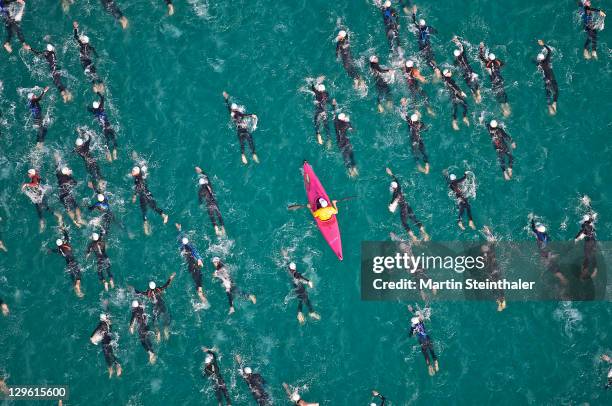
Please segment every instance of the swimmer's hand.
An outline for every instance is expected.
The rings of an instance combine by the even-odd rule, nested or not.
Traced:
[[[332,100],[332,106],[336,107],[337,106],[337,102],[335,98],[333,99]]]
[[[136,201],[136,195],[134,194],[132,198],[132,203],[135,203]]]
[[[309,281],[308,284],[309,287],[312,288],[314,287],[314,285],[312,281]]]
[[[415,13],[416,15],[417,10],[417,6],[415,5],[414,4],[412,10],[414,15]]]
[[[413,313],[414,311],[413,307],[412,305],[408,305],[407,308],[409,312]]]
[[[200,258],[199,260],[198,258],[197,263],[199,267],[203,267],[203,262]]]
[[[544,41],[540,39],[537,40],[538,45],[543,46],[544,46]]]
[[[603,12],[605,11],[600,11],[600,15],[603,17],[604,17],[607,15]]]
[[[73,24],[73,28],[77,29],[79,26],[77,21],[74,21]]]
[[[372,396],[377,397],[380,395],[379,392],[375,391],[377,390],[372,390]]]
[[[195,168],[196,173],[201,174],[203,172],[201,168],[197,166]]]
[[[229,97],[229,94],[225,91],[224,90],[222,94],[225,100],[226,98],[226,101]]]
[[[516,148],[516,144],[514,141],[511,145],[512,149],[515,149]]]
[[[134,334],[134,327],[132,324],[129,329],[130,334]]]
[[[176,274],[176,272],[173,272],[170,276],[170,278],[168,279],[173,280],[175,278]]]

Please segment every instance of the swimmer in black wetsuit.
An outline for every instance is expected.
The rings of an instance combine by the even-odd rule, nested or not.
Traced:
[[[401,117],[407,122],[410,135],[411,150],[419,171],[425,174],[429,174],[430,167],[427,154],[425,150],[425,146],[421,134],[422,131],[427,131],[428,128],[425,125],[421,120],[420,114],[414,113],[409,116],[407,109],[408,102],[406,98],[402,98],[401,103],[402,108]],[[420,162],[424,164],[422,166]]]
[[[59,199],[65,208],[70,218],[77,227],[80,227],[85,224],[81,216],[81,211],[73,195],[73,190],[77,184],[76,181],[72,175],[72,171],[68,166],[60,165],[59,155],[56,155],[56,161],[58,164],[56,171],[56,175],[58,183],[59,193]]]
[[[504,63],[498,59],[495,54],[486,52],[484,43],[481,42],[479,46],[479,57],[484,64],[487,72],[489,73],[492,89],[497,101],[500,105],[504,116],[506,117],[510,115],[511,111],[507,96],[504,87],[504,80],[501,74],[501,69],[504,65]]]
[[[387,0],[382,3],[378,0],[377,6],[380,8],[382,14],[386,32],[386,36],[389,44],[390,50],[393,52],[398,52],[401,48],[399,32],[399,16],[396,10],[392,6],[391,1]]]
[[[97,271],[100,282],[103,283],[104,289],[108,292],[109,286],[114,289],[114,283],[113,276],[111,272],[111,264],[106,252],[106,243],[99,234],[94,232],[91,236],[91,240],[86,249],[86,259],[93,252],[97,259]]]
[[[386,406],[386,397],[380,394],[378,391],[374,390],[372,392],[372,396],[376,398],[380,399],[381,403],[379,404],[372,402],[371,401],[370,406]]]
[[[252,371],[250,367],[244,365],[240,356],[241,355],[236,355],[236,360],[239,365],[239,373],[243,378],[247,384],[258,406],[270,406],[273,404],[271,399],[265,388],[266,383],[261,374]]]
[[[538,248],[544,264],[548,270],[555,276],[562,285],[567,285],[567,280],[560,270],[557,260],[557,255],[553,254],[548,245],[551,240],[549,235],[548,235],[546,226],[540,222],[536,222],[532,214],[530,214],[531,219],[530,226],[532,231],[536,237]]]
[[[462,177],[458,179],[455,174],[450,174],[446,179],[449,187],[454,193],[457,201],[458,209],[458,226],[463,230],[465,230],[462,219],[463,213],[465,211],[467,215],[469,222],[469,227],[473,229],[476,228],[472,218],[471,207],[469,202],[462,189],[461,188],[461,184],[466,180],[467,176],[467,172],[466,171]],[[446,170],[445,175],[446,177]]]
[[[573,240],[576,242],[584,240],[584,257],[582,265],[581,276],[580,274],[581,279],[595,278],[598,270],[597,265],[597,242],[594,224],[597,216],[591,212],[583,216],[580,230]]]
[[[484,263],[484,268],[490,281],[498,281],[504,278],[503,271],[497,260],[496,251],[496,245],[497,241],[496,238],[491,231],[488,226],[484,225],[482,230],[487,242],[481,246],[481,253]],[[496,289],[496,295],[497,311],[500,312],[506,309],[505,292],[503,288],[499,289]]]
[[[21,30],[20,24],[25,8],[25,0],[0,0],[0,14],[3,19],[7,33],[6,39],[3,45],[8,54],[12,52],[12,48],[10,43],[14,35],[16,35],[23,47],[27,49],[27,44]],[[18,9],[13,16],[12,11],[10,7],[11,3],[19,3]]]
[[[135,324],[138,324],[138,334],[142,346],[148,355],[150,364],[155,364],[157,357],[155,353],[149,336],[151,332],[148,325],[148,320],[147,316],[144,312],[144,306],[139,303],[138,300],[133,300],[131,306],[132,310],[129,329],[131,335],[134,333]]]
[[[121,376],[122,372],[121,366],[114,354],[113,349],[111,333],[111,321],[109,316],[104,313],[100,315],[100,321],[90,337],[91,344],[98,345],[101,341],[104,357],[108,368],[109,378],[113,377],[114,370],[116,370],[117,377]]]
[[[171,318],[163,298],[163,292],[168,287],[177,274],[174,271],[164,285],[157,287],[156,283],[152,281],[149,282],[148,289],[144,291],[141,291],[134,289],[134,293],[140,295],[148,297],[153,305],[153,324],[156,330],[155,335],[158,342],[161,340],[161,335],[159,323],[160,317],[164,333],[164,338],[169,340],[169,327],[171,320]]]
[[[426,362],[430,376],[432,376],[439,371],[439,366],[437,357],[434,351],[432,339],[428,334],[424,324],[422,315],[418,312],[414,312],[411,321],[410,337],[416,335]],[[412,307],[410,306],[407,308],[412,312]]]
[[[72,100],[72,96],[71,94],[62,83],[60,71],[57,65],[57,56],[55,51],[55,47],[50,43],[46,45],[46,51],[38,51],[32,48],[28,45],[24,45],[24,48],[31,51],[37,56],[41,56],[45,58],[48,64],[49,68],[52,78],[54,84],[60,93],[65,103]]]
[[[612,367],[611,367],[608,372],[607,377],[607,382],[605,386],[605,389],[611,389],[612,387]],[[602,360],[610,364],[612,364],[612,358],[607,355],[608,354],[603,354],[601,357]]]
[[[301,397],[297,388],[291,390],[288,384],[284,383],[282,384],[284,388],[288,398],[289,398],[294,405],[299,406],[319,406],[319,403],[315,403],[307,402],[301,398]]]
[[[228,93],[224,91],[223,96],[231,118],[236,128],[241,150],[241,159],[244,165],[248,163],[245,153],[246,142],[248,142],[252,155],[252,157],[255,163],[259,163],[259,160],[255,150],[255,147],[252,135],[249,129],[249,123],[246,118],[251,118],[257,121],[257,116],[254,114],[245,113],[244,108],[242,108],[235,103],[230,103],[230,97]]]
[[[229,272],[224,264],[219,257],[214,257],[212,261],[214,269],[213,273],[213,277],[220,280],[225,290],[229,303],[230,308],[228,313],[231,315],[235,312],[234,303],[234,297],[236,294],[247,300],[250,300],[254,304],[256,304],[256,296],[252,294],[248,294],[238,288],[230,276]]]
[[[225,236],[225,231],[224,224],[212,186],[209,178],[200,167],[195,167],[195,170],[198,175],[198,186],[199,184],[198,194],[199,204],[202,205],[205,201],[210,220],[217,236]]]
[[[347,74],[353,81],[354,88],[357,89],[363,87],[364,83],[357,70],[357,67],[352,56],[348,34],[346,30],[340,30],[337,35],[336,40],[336,58],[340,58]]]
[[[591,7],[591,0],[582,0],[577,4],[581,9],[581,15],[583,23],[583,28],[587,35],[587,38],[584,47],[583,54],[585,59],[589,59],[592,57],[597,60],[597,30],[593,16],[593,13],[599,13],[601,17],[605,17],[607,15],[603,11],[597,8]],[[591,49],[589,51],[589,45]]]
[[[90,148],[91,140],[90,131],[82,128],[77,128],[78,137],[75,142],[75,146],[74,150],[84,161],[87,172],[91,177],[91,181],[87,182],[89,187],[95,190],[105,190],[106,183],[103,178],[98,165],[95,159],[91,154]]]
[[[342,153],[345,165],[347,168],[350,177],[356,177],[358,173],[354,157],[352,145],[348,136],[348,132],[353,130],[349,116],[339,110],[335,99],[332,100],[333,112],[333,119],[335,130],[337,144]]]
[[[452,113],[453,120],[452,121],[452,128],[458,132],[459,128],[457,121],[457,106],[461,106],[463,109],[463,121],[465,125],[469,127],[469,121],[467,117],[468,109],[466,98],[466,94],[463,92],[452,78],[452,72],[448,69],[444,69],[443,74],[443,79],[445,83],[451,99],[453,112]]]
[[[544,82],[549,112],[552,115],[556,114],[557,108],[558,92],[559,94],[558,86],[551,64],[551,60],[552,50],[549,46],[545,44],[543,40],[538,40],[538,44],[543,47],[542,51],[537,55],[536,62],[538,68],[542,71],[544,78]]]
[[[499,126],[497,120],[491,120],[487,128],[488,131],[496,151],[505,180],[510,180],[512,177],[513,156],[511,150],[516,148],[516,144],[511,137],[503,128]]]
[[[36,143],[37,148],[42,148],[46,135],[47,131],[47,127],[44,121],[41,107],[40,102],[50,88],[47,85],[43,90],[37,97],[34,93],[28,93],[28,107],[30,111],[33,121],[34,126],[37,130],[37,145]]]
[[[231,401],[226,384],[221,374],[217,359],[216,348],[210,348],[203,347],[202,350],[205,354],[204,365],[204,373],[212,383],[216,398],[219,406],[226,405],[231,406]]]
[[[421,102],[425,107],[429,115],[436,116],[430,106],[428,96],[422,88],[420,83],[426,83],[427,81],[420,73],[420,72],[415,66],[415,62],[412,60],[407,60],[403,67],[404,76],[407,82],[408,88],[412,97],[411,109],[418,111],[418,106]]]
[[[408,218],[419,228],[424,241],[429,241],[429,236],[426,232],[424,227],[420,221],[416,217],[412,209],[407,202],[401,188],[399,180],[393,173],[390,168],[386,168],[386,172],[392,179],[390,190],[392,193],[392,198],[388,206],[389,212],[394,213],[398,206],[400,207],[400,216],[402,225],[413,241],[418,241],[418,239],[408,224]]]
[[[388,109],[392,108],[393,102],[391,98],[391,91],[386,76],[392,71],[391,69],[382,67],[379,63],[379,60],[377,56],[374,55],[370,57],[370,70],[375,81],[375,85],[377,90],[377,104],[378,110],[381,114],[384,110],[382,103],[384,99]]]
[[[198,295],[205,308],[209,308],[209,304],[203,292],[202,283],[202,276],[203,260],[197,249],[192,244],[184,233],[181,232],[181,224],[175,223],[176,227],[179,233],[177,239],[179,244],[180,252],[183,257],[187,262],[188,270],[194,281]]]
[[[304,324],[305,320],[302,311],[304,304],[308,309],[310,317],[315,320],[320,320],[320,317],[314,310],[308,296],[305,285],[311,288],[313,287],[313,283],[297,271],[295,262],[291,262],[288,267],[288,271],[292,279],[292,286],[298,299],[298,312],[297,317],[300,324]]]
[[[117,150],[116,131],[112,128],[104,107],[105,97],[99,92],[95,92],[98,96],[99,100],[92,102],[92,106],[86,109],[93,115],[100,125],[106,140],[108,150],[106,155],[108,161],[111,162],[117,159]]]
[[[478,105],[481,101],[481,97],[479,87],[478,75],[474,71],[467,59],[463,45],[459,37],[454,36],[452,40],[458,48],[452,52],[455,58],[454,65],[461,69],[464,79],[466,83],[472,92],[475,101]]]
[[[95,210],[101,212],[101,217],[99,226],[103,235],[107,235],[110,229],[111,224],[117,220],[111,210],[108,200],[104,194],[100,192],[97,192],[95,198],[95,202],[88,207],[89,212]]]
[[[48,251],[57,253],[63,256],[66,262],[66,267],[71,277],[76,295],[80,298],[84,296],[81,290],[81,269],[74,256],[73,250],[71,245],[67,228],[61,227],[63,238],[58,238],[56,241],[56,248]]]
[[[417,6],[413,5],[412,21],[417,31],[419,50],[429,66],[432,68],[436,77],[440,77],[440,71],[435,60],[431,44],[431,35],[437,33],[437,30],[426,24],[426,21],[422,18],[417,21],[416,16],[417,10]]]
[[[100,0],[105,10],[110,14],[118,21],[119,21],[123,29],[126,29],[128,25],[128,19],[124,16],[122,12],[117,5],[114,0]]]
[[[143,218],[143,227],[146,235],[150,235],[150,226],[146,214],[149,207],[161,216],[165,225],[168,220],[168,215],[163,210],[158,207],[156,202],[146,183],[146,167],[134,166],[131,172],[131,174],[134,179],[134,193],[131,201],[135,204],[137,196],[139,198],[140,206]]]
[[[80,61],[86,76],[92,81],[93,87],[93,91],[96,93],[104,91],[104,86],[98,75],[92,59],[92,53],[97,59],[98,55],[94,47],[90,43],[90,38],[86,35],[80,35],[78,30],[79,26],[77,21],[73,21],[73,36],[79,47]]]
[[[322,123],[328,140],[328,145],[331,145],[330,134],[329,129],[327,108],[330,103],[329,93],[326,90],[326,86],[321,82],[324,78],[323,76],[317,79],[317,83],[311,83],[310,89],[314,94],[315,98],[315,102],[314,125],[318,143],[322,145],[323,141],[320,128]]]

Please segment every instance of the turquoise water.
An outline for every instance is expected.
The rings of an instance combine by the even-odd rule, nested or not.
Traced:
[[[0,254],[0,293],[11,308],[11,316],[0,319],[0,372],[10,375],[9,384],[65,384],[70,386],[70,404],[216,404],[209,384],[201,375],[202,345],[219,347],[220,366],[236,405],[253,402],[232,358],[238,353],[266,378],[275,404],[285,403],[282,381],[303,388],[303,398],[329,405],[368,404],[370,389],[378,389],[394,404],[610,404],[611,393],[602,389],[607,370],[597,357],[610,349],[611,310],[608,303],[509,303],[506,311],[497,314],[494,303],[433,303],[429,327],[440,361],[441,373],[429,378],[417,343],[406,336],[409,328],[405,303],[360,302],[360,241],[386,239],[390,231],[401,233],[399,219],[388,212],[388,178],[383,169],[390,165],[401,178],[408,198],[434,240],[479,239],[475,232],[460,232],[455,223],[455,210],[440,173],[444,169],[474,171],[478,187],[472,205],[477,226],[488,224],[501,240],[530,240],[527,217],[533,211],[547,223],[555,241],[574,237],[582,211],[578,198],[587,193],[599,215],[598,239],[609,240],[612,203],[610,146],[610,55],[608,30],[600,33],[599,62],[582,60],[583,37],[574,2],[532,2],[442,1],[422,4],[420,12],[439,32],[433,43],[439,64],[451,62],[451,35],[460,34],[475,46],[483,39],[507,65],[503,72],[513,114],[504,120],[489,91],[483,92],[483,103],[476,108],[470,99],[472,127],[454,133],[450,126],[450,103],[440,84],[425,85],[438,116],[425,119],[433,127],[424,136],[433,169],[427,177],[415,171],[404,124],[395,113],[377,114],[373,84],[366,98],[356,93],[334,54],[334,35],[341,25],[350,29],[354,56],[364,64],[372,51],[387,65],[387,44],[379,11],[366,1],[216,2],[176,0],[176,15],[167,18],[164,1],[119,2],[131,25],[123,32],[96,0],[75,3],[66,16],[57,2],[28,2],[22,26],[28,42],[41,49],[46,37],[55,43],[74,101],[64,105],[54,88],[43,104],[52,118],[44,154],[32,154],[35,134],[30,125],[25,97],[30,87],[51,85],[46,65],[22,50],[2,55],[1,74],[0,229],[9,252]],[[110,165],[97,153],[114,207],[126,229],[115,228],[108,248],[118,288],[101,294],[93,262],[85,263],[83,252],[92,229],[70,229],[80,263],[86,267],[83,283],[85,299],[75,299],[61,257],[45,253],[58,236],[50,215],[46,232],[39,234],[34,208],[18,190],[32,161],[41,162],[44,176],[54,187],[52,151],[60,151],[82,181],[86,176],[81,160],[71,152],[77,124],[99,129],[84,109],[94,98],[81,70],[70,27],[76,18],[100,54],[96,65],[107,86],[107,109],[118,130],[120,160]],[[128,335],[130,293],[127,284],[143,288],[151,278],[161,281],[174,271],[179,274],[165,296],[174,320],[170,341],[157,345],[158,363],[150,367],[137,337]],[[355,130],[352,136],[360,177],[348,178],[339,153],[316,145],[312,127],[312,97],[304,91],[307,78],[325,74],[328,90],[350,114]],[[191,280],[176,249],[174,221],[180,221],[207,260],[218,254],[231,266],[237,283],[258,295],[258,305],[241,304],[230,318],[222,287],[211,280],[208,262],[203,285],[213,307],[198,310]],[[345,260],[338,263],[305,211],[288,212],[285,205],[305,200],[300,165],[307,157],[331,196],[359,195],[359,199],[341,204],[340,222]],[[143,236],[139,207],[130,203],[132,181],[125,176],[133,165],[132,150],[148,161],[150,189],[171,217],[167,227],[151,214],[153,236]],[[220,92],[225,89],[260,117],[255,139],[261,164],[244,167]],[[105,304],[113,318],[124,376],[108,380],[101,351],[87,340]],[[309,296],[323,320],[298,326],[283,249],[316,284]],[[202,166],[211,176],[226,222],[228,241],[218,241],[198,204],[193,166]],[[480,117],[501,119],[516,140],[514,179],[505,183],[484,126],[476,124]],[[531,61],[538,51],[536,39],[544,39],[554,48],[553,65],[560,88],[559,112],[553,119],[547,114],[542,79]],[[416,52],[416,43],[403,22],[400,32],[408,55]],[[76,194],[84,206],[92,196],[83,181]],[[399,84],[393,87],[396,106],[407,90]],[[489,81],[474,60],[485,89]]]

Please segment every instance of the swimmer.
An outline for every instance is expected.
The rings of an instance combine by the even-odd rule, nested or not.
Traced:
[[[408,222],[408,218],[418,227],[422,236],[424,241],[429,241],[429,235],[427,234],[423,225],[416,217],[412,209],[407,202],[401,188],[400,181],[393,173],[390,168],[386,168],[386,172],[392,179],[390,186],[390,190],[392,194],[392,199],[388,206],[389,212],[394,213],[398,206],[400,207],[400,217],[402,225],[408,234],[415,243],[418,239],[410,227]]]
[[[313,287],[313,282],[305,277],[297,271],[296,264],[292,261],[288,267],[288,272],[292,279],[292,286],[298,299],[298,309],[297,318],[300,324],[304,324],[305,320],[302,311],[304,304],[308,309],[310,317],[315,320],[320,320],[320,316],[314,310],[309,298],[305,285],[311,288]]]
[[[411,95],[413,100],[411,106],[413,110],[416,110],[418,104],[422,103],[425,107],[429,115],[434,116],[436,115],[430,106],[428,96],[422,88],[421,84],[428,81],[424,78],[416,67],[414,60],[406,60],[403,67],[404,75]]]
[[[100,234],[95,232],[91,234],[91,240],[86,249],[86,258],[88,258],[93,251],[97,259],[97,271],[100,282],[103,284],[105,291],[109,291],[109,284],[110,288],[114,288],[114,283],[113,276],[111,272],[111,264],[106,252],[106,243]]]
[[[0,308],[4,317],[8,316],[10,311],[8,306],[0,297]]]
[[[481,255],[484,261],[484,268],[486,271],[489,279],[494,282],[503,279],[503,271],[499,266],[495,250],[497,241],[496,238],[491,231],[488,226],[484,225],[482,229],[483,233],[487,240],[487,242],[481,246]],[[504,288],[496,289],[497,297],[496,296],[497,309],[498,313],[506,309],[506,302]]]
[[[96,93],[104,91],[104,85],[98,75],[92,59],[92,53],[97,59],[98,55],[94,47],[90,44],[90,40],[87,35],[79,34],[79,26],[77,21],[73,21],[73,37],[79,47],[80,61],[85,74],[92,82],[93,86],[93,91]]]
[[[40,102],[45,95],[49,89],[48,85],[43,90],[37,97],[34,93],[28,93],[28,107],[30,111],[33,121],[34,126],[37,130],[37,134],[36,145],[38,149],[42,148],[46,136],[47,130],[47,126],[44,120],[41,107]]]
[[[65,208],[70,218],[76,226],[80,228],[85,223],[82,218],[80,209],[73,194],[73,190],[77,184],[76,180],[74,179],[72,170],[67,165],[60,165],[59,155],[56,154],[55,158],[58,165],[56,170],[56,174],[59,190],[59,199]]]
[[[269,395],[266,391],[265,387],[266,383],[261,374],[255,372],[248,366],[244,366],[240,355],[236,355],[236,360],[239,365],[239,373],[247,384],[258,406],[272,406],[272,401]]]
[[[345,165],[347,168],[350,177],[356,177],[358,173],[354,157],[352,145],[348,137],[348,132],[354,130],[350,122],[350,118],[347,114],[340,112],[335,99],[332,100],[333,112],[333,119],[335,130],[337,144],[342,153]]]
[[[558,92],[559,94],[558,86],[551,64],[551,60],[552,50],[549,46],[545,44],[543,40],[538,40],[538,44],[543,48],[536,58],[536,62],[538,69],[542,71],[544,78],[544,82],[549,112],[550,116],[556,114],[557,108]]]
[[[329,129],[327,108],[330,103],[329,95],[324,84],[322,82],[325,76],[322,76],[317,79],[316,83],[311,83],[310,89],[313,93],[315,97],[315,102],[314,125],[317,138],[317,142],[321,145],[323,145],[323,140],[320,129],[322,123],[328,140],[328,146],[331,142]]]
[[[39,230],[42,234],[46,226],[46,222],[43,216],[45,212],[51,212],[47,202],[46,189],[41,183],[41,178],[37,169],[32,168],[29,169],[27,174],[29,179],[29,182],[22,184],[21,189],[28,197],[35,206],[39,220]],[[61,215],[57,214],[56,215],[61,219]]]
[[[202,283],[202,276],[203,260],[201,256],[185,234],[181,232],[181,224],[175,223],[176,227],[179,233],[177,239],[179,244],[180,252],[183,257],[187,262],[188,270],[192,277],[195,284],[197,293],[201,301],[205,307],[209,307],[209,304],[203,292]]]
[[[246,143],[248,143],[251,151],[253,160],[255,163],[259,163],[259,160],[255,150],[255,146],[251,132],[249,129],[249,118],[254,120],[257,122],[258,117],[254,114],[246,113],[244,109],[235,103],[230,103],[230,97],[228,93],[224,91],[223,96],[231,118],[236,128],[241,150],[241,158],[243,165],[248,163],[245,153]]]
[[[546,267],[558,280],[563,285],[567,285],[568,281],[561,272],[556,260],[556,255],[554,255],[548,246],[551,240],[547,232],[547,228],[544,224],[535,221],[533,214],[530,214],[530,226],[532,231],[536,237],[538,249]]]
[[[168,215],[163,210],[158,207],[156,202],[148,188],[146,181],[147,171],[145,166],[134,166],[131,171],[131,175],[134,179],[134,193],[132,199],[132,203],[136,202],[137,197],[139,198],[140,206],[143,218],[143,227],[146,235],[150,235],[150,228],[147,216],[147,209],[150,208],[159,214],[162,218],[164,224],[166,224],[168,220]]]
[[[418,170],[425,174],[429,174],[430,167],[428,157],[425,148],[421,133],[428,130],[428,128],[422,121],[420,115],[416,112],[410,115],[408,114],[407,107],[408,102],[406,98],[401,99],[402,112],[401,117],[407,122],[410,135],[410,139],[412,154],[416,163]]]
[[[105,10],[115,18],[121,25],[124,30],[128,27],[128,19],[124,16],[122,12],[117,5],[114,0],[100,0]]]
[[[389,44],[389,46],[392,52],[398,52],[401,48],[399,32],[399,16],[396,10],[392,6],[391,1],[385,0],[384,2],[379,1],[374,3],[380,8],[382,14],[386,32],[386,36]]]
[[[95,159],[91,154],[90,146],[91,142],[90,131],[87,131],[81,128],[77,128],[78,137],[75,142],[75,146],[74,150],[84,161],[86,169],[92,180],[87,183],[89,187],[95,190],[105,190],[106,183],[102,176],[98,165]]]
[[[438,360],[433,348],[433,342],[426,329],[423,321],[424,319],[422,314],[417,312],[412,312],[412,308],[410,305],[408,308],[413,315],[411,322],[410,337],[416,335],[428,368],[429,374],[431,376],[435,375],[435,373],[439,371],[439,367]]]
[[[225,290],[229,303],[229,314],[231,315],[235,312],[234,303],[234,296],[237,295],[256,304],[256,296],[252,294],[247,294],[237,287],[231,277],[228,270],[225,265],[220,259],[219,257],[213,257],[212,262],[214,268],[213,277],[219,280],[222,284]]]
[[[612,388],[612,367],[611,367],[608,372],[607,377],[607,382],[605,386],[605,389],[608,389]],[[612,364],[612,358],[607,355],[608,354],[603,354],[601,357],[602,360],[610,364]]]
[[[165,339],[168,340],[170,334],[169,327],[171,320],[171,318],[163,298],[163,294],[165,290],[171,283],[177,274],[174,271],[164,285],[158,287],[154,281],[150,281],[148,285],[148,289],[144,291],[141,291],[134,289],[134,294],[145,296],[150,300],[153,305],[153,324],[155,328],[156,341],[161,341],[161,334],[159,326],[159,320],[162,319],[161,322],[163,329]]]
[[[110,208],[109,202],[106,196],[102,192],[98,191],[95,196],[95,200],[93,204],[88,207],[88,211],[97,211],[101,213],[100,225],[102,234],[107,235],[113,222],[117,222],[117,220]]]
[[[588,214],[584,215],[581,221],[581,227],[574,239],[575,243],[584,239],[584,256],[581,273],[581,279],[595,278],[597,274],[597,242],[595,228],[596,213],[590,212]]]
[[[466,98],[466,94],[461,90],[452,77],[452,72],[448,69],[444,69],[443,74],[443,79],[445,83],[451,98],[453,112],[452,115],[452,128],[456,131],[460,130],[457,121],[457,106],[460,105],[463,109],[463,121],[465,125],[469,127],[469,121],[467,117],[468,109]]]
[[[498,59],[495,54],[485,51],[485,46],[482,41],[479,45],[479,57],[484,64],[487,72],[489,73],[492,89],[497,101],[500,105],[504,116],[506,117],[510,115],[511,111],[507,96],[504,87],[504,80],[501,74],[501,69],[504,65],[504,63]]]
[[[586,41],[584,45],[583,55],[585,59],[589,59],[593,56],[594,60],[598,58],[597,53],[597,42],[598,30],[595,25],[594,17],[594,13],[598,13],[601,17],[605,17],[606,15],[603,10],[597,8],[591,7],[591,0],[582,0],[577,4],[581,9],[581,15],[583,24],[583,28],[586,33],[587,37]]]
[[[510,180],[512,176],[513,156],[511,150],[516,148],[516,144],[511,137],[499,124],[496,120],[491,120],[487,127],[490,136],[494,147],[498,156],[498,158],[505,180]]]
[[[61,226],[62,238],[58,238],[55,243],[57,247],[48,251],[60,254],[66,260],[66,268],[71,278],[76,296],[82,298],[84,295],[81,290],[81,277],[82,273],[80,267],[75,258],[72,246],[70,240],[67,228]]]
[[[11,40],[15,34],[25,49],[27,49],[27,44],[23,35],[20,25],[25,9],[25,0],[0,0],[0,14],[4,20],[5,27],[7,32],[7,36],[3,46],[8,53],[12,52]],[[11,7],[11,4],[15,4],[17,7]]]
[[[451,174],[446,178],[449,188],[454,192],[456,199],[458,207],[458,226],[463,230],[465,230],[462,219],[463,213],[465,211],[467,215],[469,222],[469,227],[475,230],[476,228],[473,221],[470,204],[464,192],[461,188],[461,184],[467,179],[467,171],[461,178],[457,178],[456,174]]]
[[[353,85],[355,89],[363,88],[365,84],[364,84],[363,80],[359,74],[355,63],[352,56],[348,34],[346,30],[340,30],[336,37],[336,58],[341,59],[344,68],[347,74],[353,81]]]
[[[283,384],[282,383],[283,387],[284,388],[288,398],[289,398],[294,405],[299,406],[319,406],[319,403],[315,403],[307,402],[301,398],[301,397],[297,388],[293,390],[291,390],[288,384],[284,383]]]
[[[55,48],[52,44],[48,43],[44,51],[39,51],[32,48],[28,45],[24,45],[25,49],[29,50],[37,56],[41,56],[47,61],[52,78],[54,84],[60,93],[62,97],[64,102],[66,103],[72,100],[72,96],[71,94],[62,83],[61,78],[60,70],[57,64],[57,57],[56,53]]]
[[[440,76],[440,71],[434,58],[433,51],[431,45],[431,35],[437,33],[437,30],[426,24],[426,21],[422,18],[417,21],[416,15],[417,11],[417,6],[413,5],[412,21],[417,31],[419,50],[423,57],[434,72],[435,76],[439,78]]]
[[[116,131],[112,128],[104,107],[105,99],[103,95],[99,92],[95,92],[97,93],[99,100],[92,102],[92,106],[87,108],[87,109],[94,117],[97,120],[101,127],[106,140],[108,150],[106,155],[109,162],[117,159],[117,150]]]
[[[452,52],[455,58],[454,63],[458,68],[460,68],[465,82],[470,89],[477,104],[481,103],[481,97],[479,87],[478,74],[475,73],[466,56],[464,48],[460,38],[457,36],[453,36],[452,42],[458,47]]]
[[[172,0],[165,0],[165,1],[167,5],[167,11],[169,16],[172,16],[174,13],[174,6]]]
[[[144,306],[140,304],[138,300],[133,300],[131,306],[131,317],[129,325],[129,330],[130,334],[133,334],[135,329],[135,325],[138,324],[138,334],[142,346],[148,355],[150,364],[155,364],[157,357],[155,353],[149,336],[151,332],[148,325],[148,320],[147,316],[144,312]]]
[[[381,113],[385,110],[382,103],[385,99],[388,109],[392,108],[393,102],[391,98],[391,92],[387,77],[392,71],[391,69],[382,67],[379,63],[379,58],[373,54],[370,58],[370,70],[374,78],[377,91],[377,103],[378,111]]]
[[[231,406],[231,401],[226,384],[220,372],[220,369],[218,364],[217,349],[215,348],[210,348],[203,347],[202,350],[205,354],[204,365],[204,373],[212,383],[216,398],[219,406],[228,405],[226,406]]]
[[[114,354],[113,349],[111,333],[111,321],[108,314],[102,313],[100,316],[100,322],[91,335],[90,340],[92,344],[97,345],[101,342],[102,344],[102,348],[105,360],[108,368],[109,378],[112,378],[114,372],[116,371],[117,378],[122,375],[122,369],[120,364]]]
[[[217,236],[225,236],[225,231],[224,224],[210,180],[207,174],[205,174],[201,168],[196,166],[195,170],[198,176],[198,183],[199,187],[198,192],[198,196],[199,204],[202,205],[205,201],[206,204],[208,215]]]
[[[378,404],[376,402],[372,402],[371,401],[370,406],[385,406],[386,404],[386,397],[380,394],[378,391],[374,390],[372,391],[372,395],[375,399],[376,398],[380,399],[381,402],[382,403]]]

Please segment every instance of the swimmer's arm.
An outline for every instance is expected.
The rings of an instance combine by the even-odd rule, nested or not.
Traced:
[[[547,51],[546,55],[544,60],[547,62],[550,61],[552,53],[552,50],[548,45],[544,44],[544,47]]]
[[[79,38],[78,33],[78,25],[75,21],[73,24],[73,37],[75,41],[79,44],[82,44]]]
[[[159,288],[162,290],[163,290],[167,288],[170,284],[174,278],[176,274],[177,273],[173,273],[169,278],[164,285]]]
[[[99,107],[100,110],[104,109],[104,107],[105,97],[100,92],[96,92],[97,96],[98,94],[100,106]]]
[[[482,62],[487,63],[487,58],[485,52],[484,44],[482,43],[480,43],[479,48],[479,58],[480,58]]]
[[[40,95],[35,99],[38,101],[40,101],[45,95],[49,89],[49,88],[47,85],[42,91]]]
[[[338,59],[340,52],[340,44],[339,40],[336,44],[336,56]]]
[[[464,172],[464,174],[461,178],[457,179],[457,183],[461,183],[466,180],[467,176],[467,173]]]
[[[413,5],[412,14],[412,21],[415,26],[415,27],[419,28],[418,24],[417,23],[416,18],[417,6],[415,5]]]

